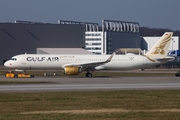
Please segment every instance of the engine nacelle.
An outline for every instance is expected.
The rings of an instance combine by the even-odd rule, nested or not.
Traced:
[[[69,75],[77,75],[81,72],[81,68],[80,67],[72,66],[66,66],[64,69],[64,74]]]

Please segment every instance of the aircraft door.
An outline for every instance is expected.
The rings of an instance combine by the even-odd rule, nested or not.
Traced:
[[[21,64],[26,64],[26,55],[23,55],[21,59]]]
[[[76,58],[75,61],[77,63],[81,63],[81,58]]]

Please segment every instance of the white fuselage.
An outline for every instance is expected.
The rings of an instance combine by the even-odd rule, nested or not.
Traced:
[[[7,67],[14,68],[12,69],[31,70],[63,70],[65,65],[71,65],[72,63],[78,66],[78,65],[92,63],[100,62],[105,61],[111,56],[109,55],[67,55],[57,54],[59,55],[53,54],[21,54],[23,55],[19,55],[12,57],[13,59],[6,61],[4,65]],[[158,61],[152,62],[154,61],[151,61],[144,56],[140,55],[114,55],[111,61],[98,66],[95,66],[95,70],[123,70],[138,69],[156,65],[161,64],[163,64],[162,63]]]

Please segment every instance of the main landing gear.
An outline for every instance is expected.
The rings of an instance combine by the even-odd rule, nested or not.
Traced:
[[[86,77],[92,77],[92,74],[88,72],[86,73]]]

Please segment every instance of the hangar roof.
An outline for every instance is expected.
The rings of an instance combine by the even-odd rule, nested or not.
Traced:
[[[95,54],[93,53],[88,51],[81,48],[37,48],[37,54]]]

